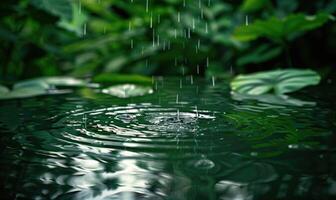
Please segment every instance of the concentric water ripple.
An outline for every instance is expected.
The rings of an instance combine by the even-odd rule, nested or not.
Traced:
[[[129,105],[121,107],[112,107],[93,110],[81,110],[71,111],[54,124],[53,136],[58,139],[69,143],[83,144],[91,146],[95,146],[111,148],[147,148],[166,149],[172,148],[193,149],[198,145],[202,148],[210,148],[207,146],[202,146],[198,143],[203,143],[212,140],[212,136],[216,135],[223,134],[220,130],[220,126],[228,126],[228,123],[224,121],[224,118],[217,118],[216,112],[200,110],[194,107],[186,108],[187,107],[175,108],[164,108],[160,106],[148,104],[142,104],[138,105]]]

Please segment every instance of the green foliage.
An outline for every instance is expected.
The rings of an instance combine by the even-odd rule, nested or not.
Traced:
[[[247,75],[240,75],[235,78],[231,83],[231,87],[232,91],[242,94],[253,95],[259,95],[267,93],[273,93],[277,95],[281,95],[299,90],[307,86],[313,85],[317,85],[320,81],[320,76],[314,71],[310,70],[288,69],[286,70],[277,70],[265,72],[261,72]]]
[[[72,1],[68,0],[5,0],[0,2],[0,76],[3,83],[10,83],[24,79],[42,76],[56,76],[65,75],[91,77],[105,73],[155,75],[180,75],[184,74],[211,75],[222,75],[228,72],[232,66],[234,72],[255,71],[254,67],[258,64],[258,70],[276,67],[307,66],[313,63],[318,67],[323,66],[330,66],[333,62],[327,59],[321,59],[326,53],[331,54],[327,49],[334,49],[336,42],[333,36],[335,32],[335,23],[328,19],[336,10],[336,4],[332,2],[317,1],[307,4],[294,0],[252,0],[224,2],[220,0],[204,1],[186,1],[186,6],[180,1],[150,1],[148,11],[145,2],[137,1],[87,0]],[[327,50],[321,51],[315,50],[316,45],[324,46]],[[324,34],[323,41],[318,38]],[[246,27],[246,18],[250,24]],[[262,40],[266,37],[272,41]],[[299,48],[303,50],[293,52]]]
[[[295,37],[293,34],[304,32],[315,29],[321,26],[327,22],[330,18],[329,14],[325,13],[320,13],[314,16],[307,16],[303,14],[294,14],[287,16],[284,18],[280,19],[276,17],[272,17],[266,20],[258,20],[252,24],[247,26],[241,26],[236,29],[234,36],[237,39],[241,41],[247,41],[254,40],[260,37],[265,37],[270,39],[274,41],[278,41],[280,42],[284,40],[289,40]]]
[[[30,3],[34,6],[45,11],[50,13],[56,16],[70,20],[72,17],[72,11],[71,4],[70,0],[56,0],[58,1],[52,0],[31,0]]]
[[[241,10],[244,12],[252,12],[257,11],[264,7],[268,2],[269,4],[269,0],[244,0],[243,5],[242,3]]]

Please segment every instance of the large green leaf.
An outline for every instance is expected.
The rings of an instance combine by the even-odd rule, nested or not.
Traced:
[[[241,10],[245,12],[253,12],[259,10],[264,7],[269,0],[244,0],[244,1],[241,7]]]
[[[0,95],[4,94],[5,93],[9,92],[9,89],[7,87],[0,85]]]
[[[257,95],[252,95],[236,93],[233,93],[232,96],[233,99],[239,101],[256,101],[270,104],[275,105],[297,106],[315,106],[316,104],[315,102],[307,101],[305,101],[284,95],[267,94]]]
[[[249,51],[244,55],[240,56],[237,60],[237,64],[238,66],[242,66],[253,63],[254,64],[256,64],[268,61],[278,56],[282,53],[282,48],[280,47],[275,47],[272,45],[264,44],[257,47],[256,47],[252,50],[254,51]]]
[[[74,78],[72,77],[41,77],[43,78],[39,78],[31,79],[19,82],[14,85],[14,89],[22,87],[33,86],[38,85],[43,86],[47,89],[48,89],[55,86],[76,87],[79,86],[86,86],[87,84],[87,82],[83,80]]]
[[[73,4],[72,7],[73,12],[73,16],[71,20],[70,20],[67,18],[62,18],[58,23],[59,26],[67,30],[75,33],[79,36],[81,36],[83,34],[83,30],[84,24],[88,21],[88,17],[86,13],[84,12],[80,12],[78,5]]]
[[[287,69],[283,70],[277,70],[265,72],[261,72],[247,75],[240,75],[235,78],[231,83],[231,87],[232,91],[237,93],[251,95],[259,95],[267,93],[274,93],[280,95],[296,91],[304,87],[311,85],[317,85],[320,81],[320,76],[315,72],[311,70]]]
[[[0,93],[0,100],[9,99],[24,98],[36,96],[43,95],[48,93],[48,90],[42,85],[32,85],[28,87],[25,86],[19,87],[11,91],[8,90],[7,92]]]
[[[30,0],[30,3],[34,6],[38,8],[46,11],[56,16],[70,20],[72,19],[72,6],[70,0]]]
[[[142,86],[131,84],[125,84],[121,85],[118,85],[107,88],[102,90],[103,93],[107,94],[121,98],[126,98],[139,96],[143,96],[147,94],[151,94],[153,93],[153,89],[150,87],[146,86]]]
[[[3,99],[8,99],[25,98],[43,95],[50,94],[58,93],[62,93],[62,91],[55,92],[51,93],[50,90],[51,89],[58,86],[74,87],[79,86],[86,86],[87,82],[82,80],[70,77],[47,77],[45,78],[41,78],[31,79],[23,81],[17,83],[13,86],[13,90],[10,91],[9,89],[3,86],[0,86],[0,100]]]
[[[272,17],[266,20],[259,20],[247,26],[245,25],[239,27],[235,30],[234,37],[235,38],[241,41],[248,41],[256,39],[260,37],[265,37],[277,41],[281,41],[284,39],[291,39],[292,34],[297,33],[308,31],[319,27],[326,23],[329,19],[330,15],[326,13],[320,13],[313,16],[307,16],[303,14],[293,14],[281,19],[276,17]]]

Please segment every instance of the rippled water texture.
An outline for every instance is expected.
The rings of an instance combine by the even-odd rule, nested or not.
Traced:
[[[141,97],[121,99],[104,94],[89,95],[81,89],[70,94],[0,102],[0,137],[1,141],[0,192],[1,199],[11,199],[108,200],[169,199],[174,200],[195,199],[336,199],[335,112],[336,97],[334,84],[326,84],[296,93],[294,97],[300,100],[311,102],[308,106],[273,105],[265,102],[232,100],[227,81],[218,82],[214,86],[211,80],[196,80],[174,78],[156,80],[153,94]]]

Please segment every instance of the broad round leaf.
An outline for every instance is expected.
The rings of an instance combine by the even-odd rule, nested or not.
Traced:
[[[13,90],[4,94],[0,95],[0,100],[3,99],[8,99],[25,98],[32,97],[41,95],[48,94],[48,90],[42,85],[33,85],[35,86],[25,87],[21,87]]]
[[[0,85],[0,95],[4,94],[9,92],[9,89],[7,87]]]
[[[86,86],[87,84],[87,82],[83,80],[70,77],[48,77],[44,78],[39,78],[26,80],[15,84],[13,88],[16,89],[24,87],[29,87],[33,86],[38,85],[47,89],[51,88],[53,86],[64,86],[69,87]]]
[[[102,93],[108,94],[114,96],[121,98],[127,98],[131,97],[142,96],[147,94],[151,94],[153,93],[153,89],[151,87],[135,85],[133,84],[126,84],[122,85],[118,85],[107,88],[102,90]]]
[[[249,95],[245,94],[233,93],[232,96],[233,99],[239,101],[253,100],[256,101],[265,103],[278,105],[295,106],[315,106],[316,104],[317,103],[309,101],[305,101],[298,99],[294,98],[284,95],[265,94],[261,95]]]
[[[296,91],[304,87],[312,85],[317,85],[320,81],[320,76],[315,72],[311,70],[288,69],[286,70],[278,70],[265,72],[261,72],[247,75],[240,75],[235,78],[231,83],[231,87],[232,91],[238,93],[242,94],[255,95],[259,95],[267,93],[274,93],[279,95]]]

